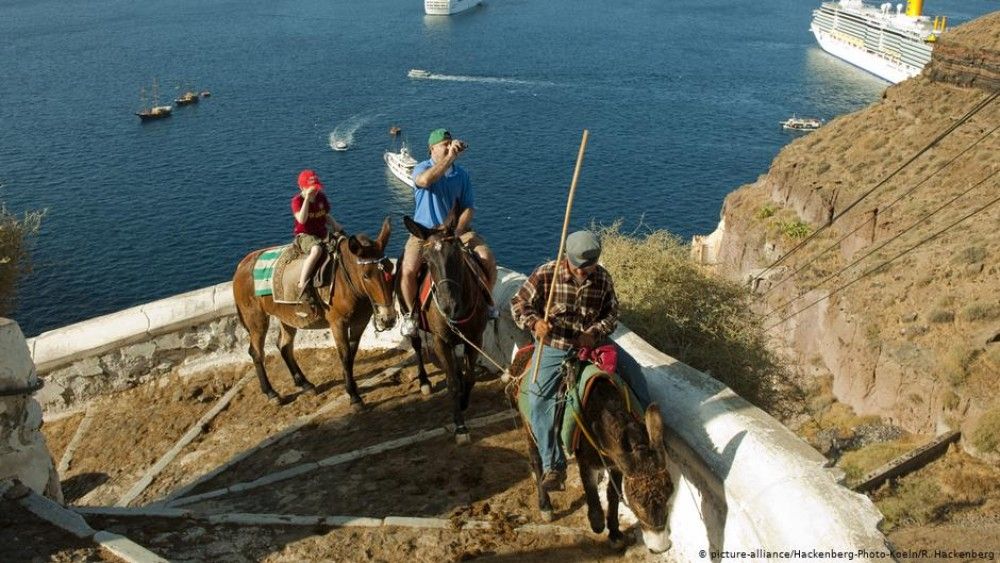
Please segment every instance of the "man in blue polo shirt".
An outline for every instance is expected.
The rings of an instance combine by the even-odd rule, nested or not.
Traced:
[[[496,278],[496,266],[494,256],[486,244],[471,228],[475,207],[475,197],[468,173],[454,162],[466,147],[465,143],[452,137],[448,130],[436,129],[430,133],[428,140],[430,159],[417,164],[413,171],[415,206],[413,220],[427,228],[432,228],[441,225],[456,202],[463,210],[458,219],[456,234],[465,245],[473,249],[484,265],[488,276],[487,284],[492,288]],[[406,307],[410,314],[403,318],[401,326],[402,334],[415,337],[417,328],[413,312],[417,288],[416,278],[420,264],[420,240],[411,234],[406,244],[401,272],[401,288]],[[495,316],[495,311],[491,309],[491,316]]]

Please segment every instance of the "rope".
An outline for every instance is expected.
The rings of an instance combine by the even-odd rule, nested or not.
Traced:
[[[926,219],[940,212],[946,207],[958,199],[967,194],[995,176],[999,171],[995,171],[990,174],[964,191],[958,194],[932,211],[927,213],[906,228],[841,269],[829,275],[798,296],[791,299],[777,306],[770,312],[761,318],[766,318],[772,316],[779,310],[797,301],[806,295],[808,291],[812,291],[857,264],[864,259],[873,254],[912,229],[924,223]]]
[[[859,223],[854,229],[844,235],[804,264],[800,266],[788,275],[772,285],[768,289],[761,293],[754,296],[755,301],[765,298],[772,291],[785,282],[791,279],[800,272],[806,268],[832,249],[837,248],[841,242],[858,231],[870,222],[865,220]],[[887,205],[877,211],[884,212],[904,198],[912,193],[943,169],[950,165],[962,155],[970,150],[987,138],[998,129],[1000,129],[1000,124],[981,137],[958,153],[952,158],[939,167],[910,189],[899,196]]]
[[[979,208],[957,220],[888,260],[865,272],[853,280],[837,288],[827,295],[816,300],[806,306],[783,318],[764,330],[769,331],[789,320],[804,311],[836,294],[871,274],[880,270],[884,267],[918,247],[932,240],[951,228],[969,218],[983,211],[1000,200],[999,196]]]
[[[1000,91],[989,96],[977,104],[958,120],[947,128],[908,160],[845,208],[835,215],[826,223],[773,262],[753,278],[752,282],[762,279],[764,274],[782,262],[830,226],[838,219],[851,210],[869,195],[887,182],[898,173],[956,129],[998,97]]]

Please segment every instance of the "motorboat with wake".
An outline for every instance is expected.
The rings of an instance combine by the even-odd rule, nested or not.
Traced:
[[[442,15],[444,16],[457,14],[478,6],[482,0],[424,0],[425,13],[428,15]]]
[[[429,71],[421,69],[410,69],[407,75],[410,78],[419,79],[423,79],[430,78],[431,74]]]
[[[344,151],[348,150],[348,145],[345,141],[337,140],[331,144],[332,149],[336,151]]]

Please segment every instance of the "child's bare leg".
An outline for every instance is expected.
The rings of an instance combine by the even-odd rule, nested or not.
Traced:
[[[311,249],[304,263],[300,274],[300,278],[298,284],[298,288],[301,290],[305,288],[309,277],[321,253],[322,248],[318,245],[314,245]]]

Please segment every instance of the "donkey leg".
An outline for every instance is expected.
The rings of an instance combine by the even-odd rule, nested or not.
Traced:
[[[605,527],[605,515],[600,502],[600,498],[598,488],[598,470],[578,457],[578,465],[585,492],[585,496],[588,509],[588,518],[592,531],[599,534],[603,532]]]
[[[349,324],[347,335],[347,352],[346,356],[343,360],[343,365],[345,377],[345,384],[349,392],[358,397],[358,401],[355,403],[352,396],[352,407],[356,410],[361,410],[364,406],[360,396],[359,388],[356,383],[354,372],[354,366],[358,350],[361,337],[370,319],[370,316],[355,319]]]
[[[356,349],[352,351],[352,347],[348,337],[348,323],[343,319],[331,325],[331,331],[335,342],[345,379],[345,387],[350,400],[350,406],[356,411],[363,409],[363,402],[358,392],[358,389],[353,377],[353,362]]]
[[[266,356],[264,350],[266,335],[270,320],[269,315],[260,311],[255,312],[239,310],[238,315],[241,322],[249,333],[249,345],[248,352],[252,359],[261,390],[271,401],[280,402],[281,398],[271,385],[267,376],[264,362]]]
[[[422,349],[422,339],[418,336],[409,338],[415,354],[417,363],[417,375],[422,396],[430,396],[432,389],[431,384],[424,364],[425,360]]]
[[[464,412],[468,407],[471,397],[472,390],[476,382],[477,372],[478,368],[477,361],[479,354],[477,350],[467,348],[465,356],[464,369],[462,380],[461,410]],[[481,342],[476,342],[473,338],[474,343],[481,348]]]
[[[292,377],[294,383],[302,390],[306,392],[315,390],[315,387],[305,376],[297,362],[294,355],[294,339],[298,329],[282,322],[280,326],[279,350],[284,361]]]
[[[611,547],[617,550],[624,548],[626,543],[625,537],[622,533],[619,526],[618,513],[620,499],[619,495],[622,485],[622,473],[614,469],[610,469],[609,483],[606,491],[606,495],[608,507],[607,512],[607,526]]]
[[[538,499],[538,508],[542,518],[546,522],[551,522],[553,519],[553,509],[549,494],[542,486],[543,467],[541,458],[534,440],[528,427],[528,422],[523,420],[528,442],[529,457],[533,472]]]
[[[470,440],[469,433],[464,421],[464,417],[462,413],[462,398],[464,385],[461,379],[460,369],[451,346],[440,338],[435,338],[435,353],[439,358],[446,374],[449,396],[452,403],[453,415],[453,421],[455,425],[455,439],[458,444],[467,444]]]

